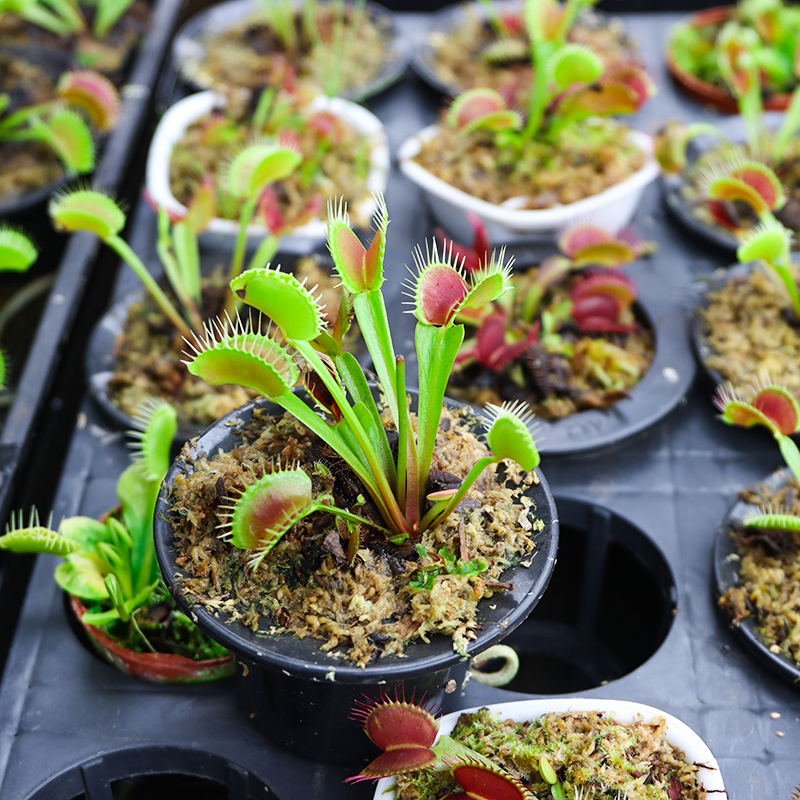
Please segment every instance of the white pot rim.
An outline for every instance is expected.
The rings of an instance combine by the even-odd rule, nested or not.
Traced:
[[[660,168],[652,154],[653,138],[644,132],[629,129],[630,139],[648,156],[642,167],[625,180],[598,193],[575,202],[546,209],[520,209],[514,207],[516,198],[511,199],[500,205],[496,205],[475,197],[445,182],[412,160],[420,152],[422,144],[434,138],[439,132],[439,124],[434,124],[426,127],[404,141],[398,151],[399,168],[413,182],[425,191],[456,207],[476,214],[485,221],[518,231],[528,230],[532,232],[545,229],[557,229],[581,218],[591,218],[592,213],[614,203],[623,197],[642,190],[658,176]]]
[[[725,789],[718,763],[708,747],[698,734],[685,723],[672,715],[649,705],[631,701],[582,697],[548,698],[491,704],[469,708],[450,713],[440,718],[439,735],[451,733],[459,716],[464,713],[471,713],[485,707],[507,719],[519,722],[535,719],[547,713],[586,712],[598,711],[614,716],[619,722],[629,722],[639,716],[646,720],[659,717],[666,721],[668,742],[685,752],[687,762],[705,765],[699,771],[698,776],[706,791],[723,792]],[[377,784],[373,800],[392,800],[394,793],[386,794],[394,785],[394,778],[383,778]]]
[[[166,111],[156,128],[148,154],[146,169],[146,189],[155,203],[171,212],[182,214],[187,210],[172,194],[169,178],[169,167],[172,151],[192,124],[225,103],[224,96],[210,90],[191,95],[177,102]],[[313,111],[329,111],[352,125],[361,133],[372,138],[367,186],[371,193],[385,193],[389,169],[389,149],[386,131],[379,119],[366,109],[348,100],[319,95],[309,104]],[[315,219],[293,229],[281,238],[281,250],[306,252],[326,237],[326,221]],[[210,236],[227,239],[237,237],[238,221],[214,218],[201,236]],[[352,206],[350,213],[369,220],[378,207],[371,196]],[[248,228],[248,237],[259,239],[265,236],[266,230],[263,225],[251,224]]]

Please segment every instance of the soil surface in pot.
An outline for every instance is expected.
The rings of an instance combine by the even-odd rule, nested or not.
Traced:
[[[452,734],[453,738],[490,759],[526,785],[536,798],[550,800],[552,787],[542,778],[538,767],[540,755],[545,755],[556,773],[567,798],[629,797],[646,799],[677,798],[684,800],[703,800],[707,795],[698,779],[699,765],[688,763],[683,752],[669,743],[666,722],[662,719],[620,722],[601,712],[548,713],[533,721],[517,722],[502,719],[484,707],[477,712],[461,714]],[[436,800],[459,790],[448,769],[437,772],[418,772],[397,776],[397,800]]]
[[[679,193],[689,206],[690,212],[704,225],[735,236],[740,239],[759,224],[759,219],[753,208],[743,201],[723,201],[723,212],[735,229],[721,225],[710,209],[709,202],[704,188],[708,175],[713,173],[715,166],[721,162],[738,161],[751,158],[749,149],[741,145],[725,145],[707,150],[681,173],[682,182],[679,188]],[[776,218],[796,234],[800,234],[800,149],[795,145],[780,162],[775,163],[768,155],[757,158],[774,170],[782,185],[787,201],[775,214]]]
[[[749,617],[754,617],[757,632],[772,653],[784,653],[800,666],[800,627],[797,622],[800,617],[800,540],[794,532],[751,528],[739,524],[731,530],[740,560],[739,573],[740,585],[728,588],[718,601],[736,623]],[[786,483],[777,487],[764,483],[747,489],[739,494],[740,499],[761,508],[780,508],[791,514],[800,515],[800,488],[792,476]]]
[[[630,333],[582,333],[571,320],[567,319],[558,324],[549,335],[538,334],[537,339],[512,361],[499,370],[490,369],[476,361],[451,375],[448,392],[452,396],[481,406],[491,403],[499,404],[505,401],[522,400],[528,403],[536,416],[546,419],[559,419],[584,410],[606,408],[626,396],[647,372],[655,353],[654,332],[634,312],[635,307],[624,311],[619,322],[637,327]],[[569,283],[557,286],[546,293],[535,317],[541,322],[543,312],[556,317],[560,307],[569,302],[571,285],[582,278],[572,276]],[[533,284],[538,268],[534,268],[525,273],[514,275],[515,299],[512,315],[520,319],[528,288]],[[530,325],[520,326],[517,335],[523,339]],[[471,347],[468,338],[465,347]]]
[[[393,34],[386,20],[371,16],[368,10],[355,14],[352,7],[345,7],[344,15],[336,13],[339,3],[315,3],[310,6],[314,9],[316,31],[309,35],[309,26],[304,25],[301,10],[295,9],[292,25],[296,46],[288,46],[265,15],[255,15],[219,34],[205,39],[205,59],[200,63],[191,67],[187,77],[201,86],[218,89],[225,86],[259,90],[265,85],[265,76],[273,76],[273,84],[278,85],[282,76],[291,72],[302,80],[310,80],[321,88],[330,87],[332,80],[336,86],[331,93],[335,95],[352,94],[379,76],[388,60],[396,58],[393,52]],[[334,57],[336,52],[343,52],[343,58]]]
[[[147,397],[164,397],[177,409],[179,426],[205,427],[258,395],[253,391],[237,385],[213,386],[189,373],[182,361],[187,346],[175,328],[148,294],[143,300],[132,305],[120,336],[115,345],[116,368],[108,384],[109,399],[127,414],[134,417]],[[313,257],[300,259],[294,272],[300,280],[306,278],[309,286],[317,286],[328,311],[334,315],[340,307],[341,291],[336,288],[338,281]],[[203,280],[203,317],[207,321],[222,314],[226,284],[222,271],[216,271]]]
[[[500,14],[508,28],[508,33],[501,38],[491,24],[472,8],[466,7],[460,23],[445,31],[433,31],[428,38],[431,54],[430,66],[442,81],[460,91],[475,87],[490,87],[510,98],[509,105],[527,105],[531,82],[530,43],[521,13]],[[590,10],[583,13],[569,33],[568,40],[588,47],[607,64],[630,60],[636,58],[636,47],[626,33],[623,22]]]
[[[370,195],[367,184],[370,167],[370,153],[373,143],[372,137],[362,135],[350,124],[327,111],[314,112],[294,102],[291,110],[274,124],[269,121],[264,128],[252,126],[253,105],[249,102],[235,103],[231,97],[226,105],[226,111],[213,114],[191,125],[182,139],[173,149],[170,161],[170,187],[175,198],[184,205],[188,204],[204,177],[209,174],[214,182],[217,198],[217,217],[230,220],[237,220],[244,201],[233,197],[226,189],[225,171],[231,156],[254,140],[266,135],[287,139],[303,154],[303,164],[288,178],[271,184],[265,192],[262,208],[288,226],[295,227],[313,218],[326,219],[326,203],[329,197],[343,198],[351,210]],[[369,220],[353,219],[358,225],[367,225]],[[254,102],[258,97],[247,94]]]
[[[273,418],[257,410],[257,421],[243,431],[243,444],[228,453],[194,459],[192,474],[179,475],[170,490],[178,549],[184,554],[176,562],[193,576],[184,583],[187,596],[214,611],[223,611],[254,629],[320,638],[324,650],[346,645],[346,657],[361,667],[384,656],[402,654],[406,642],[440,633],[453,637],[455,649],[462,650],[476,635],[478,602],[511,587],[502,581],[503,570],[533,553],[532,533],[544,524],[532,516],[531,501],[523,493],[536,479],[535,473],[521,474],[515,464],[508,467],[502,483],[493,467],[483,473],[458,509],[439,525],[424,532],[418,542],[394,544],[368,523],[381,518],[365,489],[336,454],[287,414]],[[290,529],[254,571],[248,565],[249,553],[220,538],[220,528],[229,520],[226,506],[265,472],[299,462],[312,478],[314,493],[332,492],[336,503],[366,518],[358,536],[323,511],[310,515]],[[427,491],[457,486],[477,459],[489,452],[470,430],[475,418],[467,408],[454,413],[443,408]],[[485,570],[463,570],[475,559],[482,559]],[[181,456],[191,463],[193,459],[187,446]],[[390,441],[397,436],[386,421]]]
[[[707,343],[714,353],[706,359],[706,365],[737,385],[747,385],[760,373],[767,370],[771,381],[779,382],[796,395],[800,393],[800,324],[792,318],[788,299],[782,286],[759,268],[755,268],[747,276],[731,278],[721,289],[708,293],[708,305],[698,310],[704,325]]]
[[[525,201],[514,204],[513,208],[544,209],[567,204],[595,195],[623,181],[645,164],[645,153],[629,139],[627,127],[612,120],[593,119],[567,126],[552,143],[534,140],[520,153],[513,147],[498,148],[491,133],[477,132],[465,136],[447,125],[443,112],[438,132],[432,139],[424,143],[414,160],[438,178],[474,197],[499,205],[512,198]]]
[[[55,181],[62,177],[64,173],[61,163],[54,151],[44,143],[19,141],[0,141],[0,198],[6,201],[19,197]],[[46,102],[55,97],[55,82],[47,72],[35,64],[7,53],[0,53],[0,94],[7,94],[11,100],[4,114],[10,114],[22,108]]]
[[[94,4],[80,4],[80,12],[88,24],[88,30],[83,33],[65,36],[58,36],[23,19],[13,13],[3,14],[0,18],[0,40],[5,45],[35,46],[72,53],[76,64],[81,67],[96,70],[114,79],[121,78],[120,72],[124,69],[133,50],[150,27],[151,11],[149,4],[141,0],[136,0],[106,36],[99,38],[92,35],[91,26],[96,12]]]

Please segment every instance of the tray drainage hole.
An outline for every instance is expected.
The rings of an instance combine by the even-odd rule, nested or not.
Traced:
[[[646,661],[657,651],[669,632],[676,609],[676,592],[673,574],[662,552],[643,531],[622,517],[602,507],[572,499],[557,499],[560,522],[558,561],[549,585],[541,601],[523,624],[503,641],[517,651],[520,661],[519,673],[504,689],[533,694],[572,693],[599,686],[629,674]],[[491,662],[482,668],[491,672]]]
[[[233,762],[214,754],[190,748],[151,745],[137,748],[128,748],[104,752],[92,759],[76,765],[53,777],[29,796],[27,800],[279,800],[263,780],[254,773]]]

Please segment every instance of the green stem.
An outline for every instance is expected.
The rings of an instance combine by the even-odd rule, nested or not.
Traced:
[[[545,41],[531,43],[532,57],[534,72],[533,83],[530,96],[528,120],[520,140],[523,145],[531,141],[540,130],[547,105],[550,97],[549,88],[551,82],[549,64],[553,48],[552,43]]]
[[[376,528],[389,535],[393,535],[395,532],[377,524],[370,520],[335,506],[318,503],[308,512],[317,511],[324,511],[334,515],[361,525],[365,525]]]
[[[448,502],[444,509],[437,511],[437,506],[434,506],[422,519],[420,525],[420,529],[425,530],[440,522],[448,516],[463,498],[479,476],[490,464],[494,463],[498,460],[493,456],[487,456],[478,460],[472,468],[462,483],[458,491]]]
[[[30,282],[12,294],[0,311],[0,340],[9,321],[27,305],[51,288],[55,280],[55,274],[42,276]]]
[[[796,443],[788,436],[777,434],[775,437],[785,462],[792,472],[798,483],[800,483],[800,452]]]
[[[180,314],[149,272],[146,267],[136,254],[123,239],[115,234],[105,239],[106,243],[130,266],[153,297],[158,305],[184,338],[191,339],[191,330]]]
[[[239,222],[239,227],[230,269],[229,279],[232,281],[241,274],[247,242],[248,228],[256,209],[258,196],[246,200],[240,213]],[[235,317],[239,303],[235,295],[231,293],[227,299],[225,310],[231,318]]]

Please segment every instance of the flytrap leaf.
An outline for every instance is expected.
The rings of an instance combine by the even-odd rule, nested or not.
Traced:
[[[241,549],[257,551],[259,562],[294,524],[317,507],[313,499],[311,479],[301,468],[281,470],[266,474],[246,489],[234,505],[229,520],[231,543]]]
[[[328,218],[327,241],[338,274],[346,291],[352,294],[380,289],[383,282],[383,266],[387,228],[389,223],[388,212],[383,196],[376,196],[377,208],[373,221],[376,232],[368,250],[363,246],[351,228],[349,219],[342,200],[337,205],[330,201],[328,209]]]
[[[78,550],[79,545],[62,536],[57,532],[45,526],[39,524],[38,515],[34,513],[29,521],[28,526],[23,526],[22,515],[17,516],[13,514],[4,534],[0,539],[0,548],[17,553],[45,553],[64,557]]]
[[[800,405],[794,395],[784,387],[769,383],[766,377],[747,391],[740,391],[729,382],[718,388],[715,403],[722,412],[721,418],[725,423],[744,427],[751,427],[757,424],[765,425],[775,435],[788,436],[796,432],[800,426]]]
[[[737,164],[725,163],[714,165],[705,174],[703,180],[707,196],[713,200],[733,202],[739,200],[751,206],[757,215],[781,208],[785,202],[785,196],[780,182],[773,171],[759,162],[749,161]]]
[[[573,266],[578,267],[595,264],[613,267],[633,261],[637,256],[630,242],[614,236],[604,229],[596,225],[584,224],[571,227],[563,233],[558,242],[559,249],[572,260]]]
[[[771,530],[782,530],[796,532],[800,532],[800,516],[792,514],[787,510],[775,509],[777,510],[766,513],[755,513],[747,516],[742,520],[745,526]]]
[[[109,132],[114,126],[118,118],[120,106],[119,94],[113,84],[101,74],[88,70],[77,70],[63,74],[56,88],[57,93],[67,102],[82,109],[87,115],[92,125],[102,132]]]
[[[494,254],[488,264],[472,273],[471,278],[472,287],[464,301],[462,307],[474,309],[479,309],[502,296],[510,286],[510,279],[513,259],[506,263],[504,247],[496,258]]]
[[[442,327],[451,325],[455,320],[458,311],[463,305],[470,292],[470,288],[461,270],[449,263],[435,261],[421,266],[414,287],[415,314],[418,320],[429,325]]]
[[[298,167],[302,159],[301,154],[293,148],[270,142],[258,142],[242,149],[232,160],[228,166],[227,179],[228,189],[234,197],[246,199],[256,197],[269,184],[287,177]]]
[[[535,800],[535,796],[520,782],[498,768],[493,768],[481,763],[472,761],[452,766],[452,775],[465,792],[450,797],[462,798],[466,800]]]
[[[214,385],[231,383],[249,387],[272,400],[292,390],[299,378],[299,372],[289,352],[268,335],[254,332],[251,325],[238,320],[235,324],[210,323],[206,328],[204,337],[197,337],[195,345],[189,344],[196,353],[185,362],[190,373],[198,376]]]
[[[529,59],[529,49],[524,42],[520,39],[512,37],[503,37],[493,41],[480,51],[480,58],[484,63],[498,65],[506,64],[511,62],[525,60]]]
[[[311,341],[322,333],[326,326],[322,309],[310,290],[293,275],[281,271],[279,267],[275,268],[266,267],[262,269],[249,269],[231,281],[230,286],[240,299],[263,313],[276,324],[286,338],[301,341]]]
[[[607,116],[619,114],[627,114],[635,112],[640,104],[636,92],[624,84],[620,83],[605,83],[583,89],[568,95],[562,100],[558,107],[558,115],[567,119],[580,119],[594,115]]]
[[[517,131],[521,129],[523,125],[523,119],[519,113],[510,109],[493,112],[485,115],[474,120],[460,129],[460,134],[467,135],[478,130],[486,130],[492,132],[497,132],[506,130]]]
[[[598,79],[603,72],[603,65],[600,59],[587,47],[580,45],[569,43],[559,49],[552,59],[551,72],[553,78],[561,89],[566,89],[576,83],[592,83]]]
[[[38,253],[37,248],[28,236],[5,223],[0,225],[0,271],[26,272],[36,260]]]
[[[95,162],[95,148],[91,132],[84,120],[74,111],[65,108],[56,110],[45,119],[33,117],[30,121],[31,128],[39,138],[53,148],[69,174],[82,174],[92,170]]]
[[[97,191],[82,189],[54,196],[50,203],[48,211],[57,229],[71,233],[82,230],[91,231],[104,241],[119,233],[124,228],[126,221],[125,214],[111,198]]]
[[[217,201],[214,181],[211,175],[205,174],[200,182],[187,207],[187,211],[183,221],[197,234],[203,232],[216,214]]]
[[[499,406],[492,404],[487,405],[487,419],[490,425],[487,435],[487,441],[496,459],[510,459],[517,462],[525,471],[530,471],[540,464],[540,455],[536,447],[530,428],[533,417],[526,404],[517,401]]]
[[[737,259],[743,263],[755,260],[763,260],[769,263],[773,263],[790,253],[792,238],[791,232],[777,221],[772,223],[764,223],[748,233],[737,250]]]
[[[142,430],[129,432],[131,436],[138,440],[136,448],[136,455],[150,481],[161,481],[168,470],[171,462],[170,453],[172,442],[177,432],[177,414],[174,407],[163,399],[152,399],[143,403],[134,418]]]
[[[447,124],[459,130],[471,125],[485,116],[506,110],[506,103],[502,96],[494,90],[487,88],[477,88],[469,90],[458,95],[449,108],[446,118]]]
[[[578,302],[586,298],[596,296],[609,296],[618,301],[620,309],[624,309],[630,307],[636,299],[636,291],[632,280],[623,273],[601,271],[594,271],[578,283],[573,289],[571,295],[572,302]]]
[[[385,752],[369,764],[355,779],[380,778],[404,773],[431,766],[436,763],[436,755],[432,749],[438,730],[438,723],[430,711],[412,703],[386,700],[379,703],[363,703],[355,712],[354,716],[361,719],[365,731],[373,743]]]

